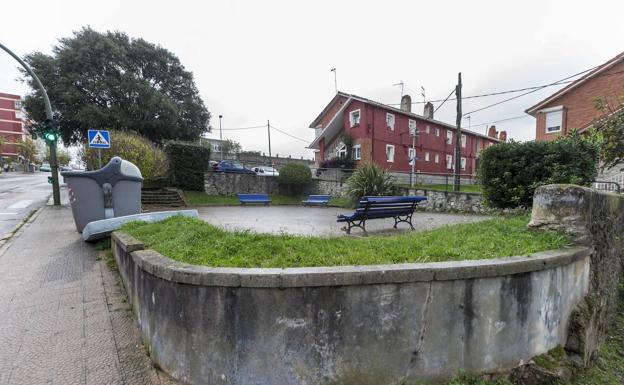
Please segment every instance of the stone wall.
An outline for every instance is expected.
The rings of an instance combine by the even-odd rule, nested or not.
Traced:
[[[589,249],[582,247],[503,259],[436,263],[277,269],[246,269],[194,266],[174,261],[144,247],[142,243],[121,232],[115,232],[112,237],[114,254],[145,343],[154,362],[175,378],[190,384],[254,384],[259,385],[334,384],[382,385],[445,381],[461,370],[479,373],[495,373],[513,368],[566,342],[571,312],[587,292],[589,284]]]
[[[569,233],[576,241],[591,247],[590,292],[583,301],[575,310],[571,319],[570,331],[566,346],[567,350],[580,356],[584,365],[590,364],[616,314],[619,288],[622,272],[622,258],[624,247],[624,196],[571,185],[550,185],[538,188],[535,192],[530,226],[535,228],[556,229]]]

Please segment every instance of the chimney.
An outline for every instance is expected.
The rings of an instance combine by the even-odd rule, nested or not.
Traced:
[[[411,97],[408,95],[403,95],[401,99],[401,104],[400,109],[407,112],[411,112]]]
[[[431,102],[427,102],[424,107],[424,111],[423,114],[424,118],[429,119],[433,119],[434,117],[434,107],[432,103]]]
[[[502,142],[506,142],[507,136],[507,134],[505,130],[501,131],[500,130],[499,136],[499,140]]]
[[[497,134],[496,127],[497,126],[493,125],[489,127],[488,132],[488,136],[493,138],[497,138]]]

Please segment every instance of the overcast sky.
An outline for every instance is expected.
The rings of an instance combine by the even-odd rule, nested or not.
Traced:
[[[339,90],[387,103],[399,103],[400,88],[392,85],[402,80],[414,101],[421,100],[420,87],[425,87],[427,99],[444,99],[454,87],[458,72],[462,71],[464,96],[547,84],[600,64],[624,50],[624,2],[518,1],[318,1],[266,1],[240,0],[203,2],[191,1],[93,1],[30,0],[27,14],[18,12],[2,19],[0,41],[21,56],[34,51],[49,52],[59,39],[86,25],[100,31],[119,30],[161,45],[176,54],[187,69],[193,72],[200,93],[213,116],[212,126],[218,128],[218,115],[223,114],[223,129],[263,125],[269,118],[273,126],[311,142],[315,133],[308,126],[334,94],[334,79],[330,69],[336,66]],[[524,115],[525,109],[559,88],[551,87],[471,115],[472,129],[484,133],[486,126],[477,124]],[[266,129],[224,130],[224,137],[239,141],[245,150],[268,151]],[[0,51],[0,92],[26,94],[26,88],[16,80],[19,76],[14,60]],[[304,142],[272,131],[272,148],[274,154],[312,157]],[[507,130],[510,137],[525,140],[534,138],[534,118],[528,117],[495,124],[498,128]],[[508,98],[511,94],[463,101],[465,112]],[[455,102],[447,102],[436,114],[436,119],[455,124]],[[415,105],[414,111],[422,114],[422,105]],[[218,138],[218,129],[208,136]]]

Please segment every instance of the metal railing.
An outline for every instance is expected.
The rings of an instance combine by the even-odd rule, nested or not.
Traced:
[[[619,194],[621,191],[621,187],[619,183],[611,181],[597,181],[599,180],[592,182],[592,188],[599,190],[615,192]]]

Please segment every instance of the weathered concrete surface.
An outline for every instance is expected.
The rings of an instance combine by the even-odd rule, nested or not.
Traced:
[[[572,185],[550,185],[538,188],[535,192],[532,216],[529,226],[536,228],[555,229],[567,232],[578,241],[591,247],[590,292],[579,305],[572,315],[569,336],[566,346],[567,351],[578,353],[584,365],[590,364],[606,335],[606,331],[612,323],[617,309],[618,291],[621,280],[624,243],[624,196]]]
[[[19,233],[0,249],[0,384],[14,385],[57,384],[173,384],[165,374],[154,369],[142,345],[139,332],[117,274],[109,269],[103,260],[99,260],[94,246],[83,242],[74,225],[70,208],[44,207]]]
[[[512,368],[565,342],[570,313],[587,291],[589,283],[589,250],[582,248],[495,260],[373,266],[284,269],[241,269],[194,266],[176,262],[150,250],[140,250],[141,243],[121,232],[113,235],[115,255],[145,340],[155,361],[174,377],[193,384],[337,384],[380,385],[450,379],[460,369],[475,372],[495,372]]]
[[[353,209],[343,209],[331,207],[323,208],[292,206],[248,206],[246,207],[201,207],[197,208],[201,219],[219,227],[231,230],[249,230],[262,233],[271,233],[278,234],[282,233],[311,236],[342,236],[347,234],[340,230],[345,224],[336,222],[336,216],[340,214],[351,213]],[[416,231],[424,231],[451,224],[468,223],[489,219],[492,217],[461,214],[455,214],[420,212],[415,212],[412,221]],[[398,229],[393,229],[394,219],[378,219],[367,221],[366,226],[368,232],[372,234],[377,233],[395,234],[410,231],[409,225],[403,223],[398,225]],[[359,229],[354,229],[351,234],[356,236],[362,233]]]

